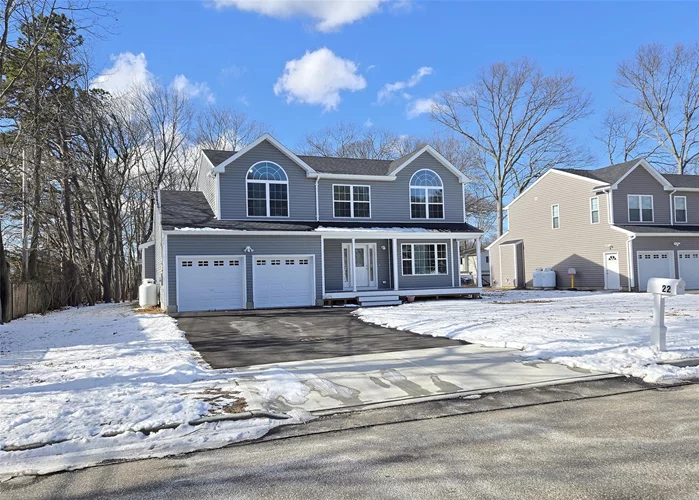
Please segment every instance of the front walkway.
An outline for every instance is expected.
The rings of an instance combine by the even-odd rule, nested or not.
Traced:
[[[599,372],[573,369],[552,363],[522,362],[519,350],[481,347],[472,344],[435,348],[261,365],[236,370],[235,384],[223,389],[241,390],[250,408],[275,410],[284,412],[294,408],[302,409],[318,415],[376,405],[387,405],[429,398],[449,397],[455,393],[464,396],[529,387],[559,384],[610,376]],[[290,398],[283,392],[272,398],[269,389],[259,383],[266,376],[283,377],[283,373],[302,382],[307,390]]]

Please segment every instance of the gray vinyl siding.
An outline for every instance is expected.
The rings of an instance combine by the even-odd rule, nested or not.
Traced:
[[[638,166],[620,183],[617,189],[613,191],[614,215],[614,222],[617,224],[643,224],[638,222],[630,222],[628,214],[628,195],[653,195],[654,220],[653,224],[667,225],[671,223],[670,214],[670,201],[669,192],[665,191],[662,185],[642,166]]]
[[[144,260],[143,264],[144,268],[144,279],[156,279],[156,275],[155,250],[156,245],[154,244],[144,249]]]
[[[509,231],[500,242],[523,239],[523,279],[528,287],[532,286],[533,273],[536,268],[552,268],[557,274],[557,286],[563,288],[570,286],[569,268],[576,268],[576,288],[604,288],[604,253],[610,251],[619,252],[619,267],[622,289],[627,287],[628,267],[626,245],[627,235],[611,228],[608,219],[608,199],[606,194],[593,192],[594,183],[554,171],[544,177],[512,205],[508,211]],[[491,283],[496,287],[502,286],[499,265],[499,243],[491,246]],[[590,199],[593,195],[599,198],[600,222],[592,225],[590,215]],[[552,229],[551,209],[553,204],[558,204],[560,211],[560,228]]]
[[[290,236],[286,235],[272,236],[259,236],[252,234],[244,236],[214,235],[168,235],[168,271],[169,311],[175,311],[177,303],[176,268],[176,260],[178,256],[195,255],[246,255],[247,300],[250,304],[253,299],[253,283],[252,276],[253,258],[258,255],[313,255],[315,264],[316,290],[316,299],[322,298],[321,245],[321,237],[316,235],[302,236]],[[254,249],[253,254],[245,254],[243,250],[247,245]]]
[[[455,283],[457,287],[460,287],[459,276],[459,254],[456,242],[454,242],[453,251],[452,250],[451,241],[442,239],[436,240],[406,240],[398,240],[398,281],[400,290],[426,288],[453,288]],[[427,275],[419,276],[402,274],[402,265],[401,244],[409,244],[439,243],[443,243],[447,244],[447,251],[448,263],[446,275]],[[457,277],[453,276],[456,271]]]
[[[634,275],[636,278],[635,288],[638,289],[638,265],[637,252],[642,251],[672,251],[675,270],[675,278],[679,278],[678,252],[688,252],[695,253],[699,251],[699,236],[695,237],[644,237],[639,235],[633,242],[633,255]],[[680,242],[679,247],[675,246],[675,242]]]
[[[220,174],[221,219],[276,220],[316,221],[315,193],[315,180],[306,177],[306,171],[292,161],[283,153],[267,141],[264,141],[225,167],[225,173]],[[283,168],[288,178],[289,217],[247,217],[247,194],[246,179],[247,173],[251,166],[260,161],[271,161]]]
[[[327,239],[324,242],[325,275],[325,287],[326,291],[343,291],[343,273],[342,250],[342,243],[351,243],[351,240]],[[378,289],[392,289],[391,272],[391,248],[389,240],[381,239],[375,239],[371,240],[355,240],[357,244],[362,243],[376,243],[377,261]],[[387,250],[381,250],[383,245]]]
[[[699,193],[693,192],[685,192],[679,191],[673,196],[686,196],[687,218],[687,223],[676,223],[677,226],[688,225],[699,225]],[[673,211],[674,209],[674,202],[673,204]],[[674,218],[674,212],[673,214],[673,220]]]
[[[398,173],[395,181],[357,181],[322,179],[319,183],[319,192],[318,196],[320,217],[322,221],[370,220],[380,222],[403,222],[410,221],[410,195],[409,191],[410,179],[415,172],[422,169],[431,169],[441,177],[444,187],[444,219],[412,219],[428,224],[432,222],[463,222],[464,218],[463,207],[463,186],[455,175],[432,156],[426,152]],[[369,185],[371,192],[371,219],[360,219],[334,218],[333,195],[333,184],[350,185]]]
[[[198,190],[202,192],[207,200],[214,214],[217,214],[217,188],[216,177],[209,175],[211,167],[207,160],[203,157],[203,153],[200,159],[200,164],[198,176]]]

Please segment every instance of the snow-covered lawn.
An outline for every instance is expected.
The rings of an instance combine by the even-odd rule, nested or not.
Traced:
[[[649,347],[649,337],[652,320],[652,294],[549,291],[495,291],[485,293],[482,300],[436,301],[421,302],[388,308],[359,309],[355,314],[365,321],[427,335],[448,337],[493,347],[521,348],[523,357],[543,359],[573,367],[612,372],[641,378],[650,383],[664,383],[699,378],[699,367],[678,367],[658,362],[699,357],[699,294],[671,297],[666,300],[667,352],[659,352]]]
[[[173,319],[163,314],[136,314],[129,303],[69,309],[41,316],[33,315],[0,326],[0,450],[49,442],[58,443],[24,451],[0,451],[0,474],[41,473],[85,466],[113,459],[154,457],[222,446],[233,442],[260,437],[276,425],[299,422],[301,415],[294,415],[290,421],[261,418],[238,421],[227,421],[191,426],[185,423],[199,417],[233,412],[245,403],[244,394],[219,390],[217,386],[236,387],[235,376],[224,370],[211,370],[191,347]],[[278,393],[308,391],[305,386],[282,370],[271,370],[258,381],[262,389],[272,383]],[[147,434],[137,431],[173,422],[180,427]]]

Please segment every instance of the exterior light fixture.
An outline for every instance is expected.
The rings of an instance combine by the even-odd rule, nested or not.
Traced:
[[[248,246],[247,245],[244,249],[244,252],[247,253],[253,253],[254,251],[252,247]]]

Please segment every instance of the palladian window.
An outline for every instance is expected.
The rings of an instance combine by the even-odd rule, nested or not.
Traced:
[[[288,179],[283,169],[277,164],[270,162],[259,162],[251,167],[247,175],[247,212],[249,217],[288,217]]]
[[[410,201],[411,219],[444,219],[443,193],[443,186],[441,178],[431,170],[424,169],[416,172],[412,177],[410,183]]]

